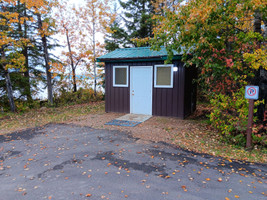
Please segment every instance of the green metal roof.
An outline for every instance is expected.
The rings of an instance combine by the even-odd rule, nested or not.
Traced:
[[[139,60],[153,60],[157,59],[162,60],[166,60],[167,58],[167,52],[165,48],[164,47],[159,51],[155,51],[150,49],[150,47],[139,47],[137,48],[131,48],[117,49],[102,56],[98,58],[97,59],[98,62],[113,61],[121,61],[125,60],[129,61],[129,60],[133,61],[138,59]],[[175,51],[173,51],[174,55],[177,59],[177,56],[179,56],[179,59],[182,54]]]

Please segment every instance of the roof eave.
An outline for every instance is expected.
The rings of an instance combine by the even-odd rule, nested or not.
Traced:
[[[167,60],[167,56],[162,56],[158,57],[158,56],[156,57],[140,57],[124,58],[96,58],[97,62],[119,62],[117,61],[122,62],[128,62],[145,61],[163,61]],[[175,55],[172,60],[181,60],[182,56],[183,55]]]

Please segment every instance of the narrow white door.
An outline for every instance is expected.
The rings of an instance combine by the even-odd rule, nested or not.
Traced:
[[[151,66],[131,66],[130,71],[130,112],[134,114],[139,114],[152,115],[152,83],[153,67]]]

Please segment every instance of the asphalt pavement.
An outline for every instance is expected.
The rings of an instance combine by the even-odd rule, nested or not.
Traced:
[[[13,133],[5,136],[0,136],[0,200],[39,199],[61,199],[67,200],[92,199],[99,200],[103,199],[118,200],[122,199],[137,200],[159,200],[164,199],[173,200],[177,199],[186,200],[231,200],[235,199],[248,200],[267,200],[267,165],[226,159],[209,155],[195,153],[164,143],[155,143],[134,138],[128,133],[111,130],[103,130],[73,125],[59,124],[49,124],[45,126]]]

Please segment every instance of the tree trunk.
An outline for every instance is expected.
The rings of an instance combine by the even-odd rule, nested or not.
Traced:
[[[254,16],[254,32],[260,33],[261,35],[261,14],[259,10],[256,10]]]
[[[263,20],[264,24],[264,31],[263,35],[266,39],[267,35],[267,20]]]
[[[73,84],[73,88],[74,86],[73,91],[76,92],[77,90],[76,77],[76,75],[75,68],[72,68],[72,74]]]
[[[77,90],[76,78],[75,69],[76,67],[74,65],[73,58],[72,54],[71,47],[69,39],[68,30],[66,27],[64,27],[66,31],[67,45],[68,43],[69,56],[71,64],[72,71],[73,85],[73,91],[76,92]]]
[[[5,69],[4,62],[6,59],[5,53],[3,49],[1,48],[0,50],[2,63],[3,67],[4,73],[6,84],[6,86],[7,94],[10,106],[11,111],[14,112],[16,111],[16,109],[14,101],[12,86],[11,81],[8,70],[9,69]]]
[[[254,84],[259,86],[259,99],[262,100],[264,99],[265,101],[257,106],[257,111],[256,115],[257,115],[259,121],[263,122],[264,118],[265,106],[267,98],[267,94],[266,89],[267,85],[266,84],[267,80],[266,79],[266,70],[262,69],[262,67],[260,67],[260,69],[256,71],[255,76],[253,85]],[[265,33],[266,32],[262,33],[261,28],[261,20],[262,22],[261,14],[259,10],[256,10],[254,16],[254,32],[256,32],[262,34],[264,37]],[[258,48],[261,48],[261,44],[262,43],[258,42]]]
[[[14,100],[12,86],[8,70],[5,70],[4,75],[5,73],[5,77],[6,83],[7,93],[9,101],[11,111],[14,112],[16,111]]]
[[[24,55],[25,59],[25,67],[26,71],[24,72],[24,76],[26,80],[26,82],[24,86],[24,93],[27,97],[27,101],[30,102],[32,102],[32,99],[30,87],[31,86],[30,84],[29,67],[29,60],[28,49],[27,44],[25,45],[23,45],[22,54]],[[24,38],[27,39],[27,31],[28,27],[26,21],[24,21],[24,33],[22,29],[21,20],[22,14],[20,1],[18,1],[19,16],[18,19],[19,19],[18,24],[18,29],[20,38]],[[26,9],[24,6],[23,11],[23,16],[26,17],[27,13],[26,14]],[[25,4],[24,5],[25,7]]]
[[[22,54],[23,52],[23,54],[25,58],[25,62],[26,72],[24,72],[24,76],[25,76],[27,80],[27,84],[25,88],[25,92],[27,96],[27,101],[31,103],[32,102],[31,89],[30,79],[29,70],[29,62],[28,47],[29,46],[25,45]],[[27,34],[28,27],[26,21],[24,21],[24,37],[26,38],[28,37]],[[24,10],[24,16],[26,16],[27,15],[26,10],[25,8]]]
[[[52,82],[52,78],[50,70],[49,61],[49,57],[47,43],[47,39],[45,35],[43,35],[41,36],[42,40],[43,50],[45,62],[46,73],[47,77],[47,81],[48,95],[48,102],[51,104],[53,104],[53,93]],[[39,14],[37,14],[38,20],[38,26],[41,31],[42,28],[42,24],[41,15]]]
[[[95,39],[95,22],[93,19],[93,56],[94,72],[94,94],[96,97],[96,84],[97,86],[96,77],[97,79],[96,75],[97,77],[96,70],[96,51],[95,46],[96,46],[95,42],[96,44]]]

